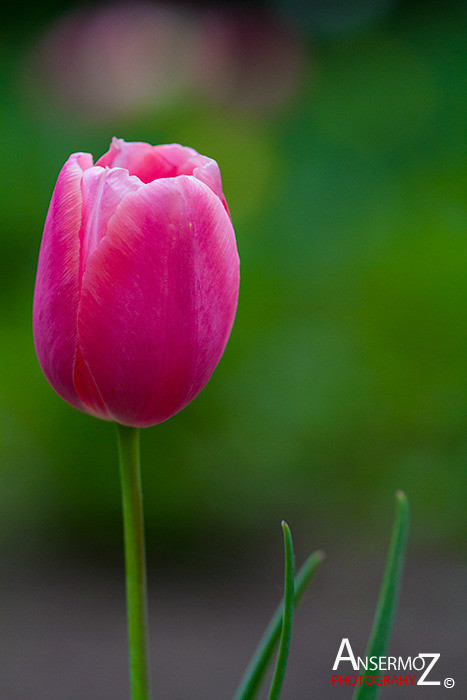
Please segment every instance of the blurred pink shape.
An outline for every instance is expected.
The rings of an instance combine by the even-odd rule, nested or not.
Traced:
[[[109,6],[91,10],[83,9],[65,16],[45,36],[39,49],[43,76],[50,87],[54,96],[81,112],[104,118],[164,104],[183,92],[191,81],[192,67],[190,42],[193,38],[190,24],[183,13],[167,6],[156,4],[135,3]]]
[[[108,6],[95,9],[84,9],[70,13],[56,23],[43,38],[29,68],[49,89],[53,98],[86,116],[103,119],[148,110],[157,110],[181,97],[207,98],[243,110],[275,109],[287,103],[296,93],[300,86],[306,64],[305,50],[298,36],[287,29],[280,20],[263,11],[242,8],[192,9],[159,4],[135,3]]]

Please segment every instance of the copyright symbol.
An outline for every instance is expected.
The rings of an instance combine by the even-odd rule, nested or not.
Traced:
[[[444,679],[444,685],[446,688],[450,688],[454,687],[455,683],[454,679],[449,677]]]

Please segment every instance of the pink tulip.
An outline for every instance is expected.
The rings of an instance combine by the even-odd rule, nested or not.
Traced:
[[[185,406],[204,388],[224,351],[234,320],[239,288],[239,261],[233,228],[222,190],[220,171],[215,161],[177,144],[156,146],[114,139],[109,151],[94,164],[91,154],[74,153],[60,171],[46,221],[39,259],[34,298],[33,323],[36,352],[46,378],[59,395],[81,411],[130,426],[141,427],[163,422]]]

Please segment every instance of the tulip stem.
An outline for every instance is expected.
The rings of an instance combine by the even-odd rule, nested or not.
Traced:
[[[139,451],[139,429],[117,424],[122,495],[126,582],[129,656],[131,700],[150,700],[150,685],[148,665],[148,638],[147,593],[144,529]]]

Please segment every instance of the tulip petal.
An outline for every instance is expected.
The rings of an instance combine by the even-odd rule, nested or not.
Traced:
[[[183,175],[193,175],[207,185],[221,200],[228,213],[228,209],[223,193],[220,172],[217,163],[212,159],[200,154],[192,148],[175,144],[152,146],[143,142],[133,142],[127,143],[123,139],[113,138],[109,151],[97,161],[96,166],[126,168],[130,175],[136,175],[143,183],[148,183],[158,179]]]
[[[92,155],[84,153],[76,153],[71,156],[60,171],[46,220],[39,258],[33,306],[33,327],[36,352],[44,374],[57,393],[76,408],[85,410],[76,392],[73,375],[77,345],[77,333],[76,322],[79,298],[80,231],[82,216],[82,202],[81,183],[83,172],[93,166]]]
[[[207,383],[224,350],[233,323],[237,302],[239,278],[239,261],[231,221],[220,201],[207,186],[191,175],[154,181],[125,196],[109,223],[106,235],[88,258],[82,281],[81,298],[78,313],[78,333],[80,350],[108,412],[120,423],[142,427],[162,422],[189,403]]]
[[[140,179],[134,176],[129,176],[128,170],[120,168],[106,168],[95,166],[84,173],[82,180],[83,210],[80,237],[81,244],[80,263],[80,284],[87,259],[97,246],[106,233],[108,222],[120,202],[129,191],[134,191],[143,185]]]
[[[142,182],[147,183],[151,182],[156,179],[177,176],[177,165],[163,157],[158,148],[142,142],[132,142],[128,143],[121,139],[113,138],[109,151],[105,154],[97,161],[96,165],[99,166],[115,168],[124,168],[128,171],[130,175],[136,175]]]
[[[222,184],[220,172],[217,162],[210,158],[202,155],[190,148],[180,147],[185,153],[185,161],[179,164],[177,171],[178,175],[184,174],[188,175],[192,175],[208,186],[219,198],[222,202],[228,214],[230,215],[222,189]],[[172,146],[158,146],[159,150],[172,148]]]

